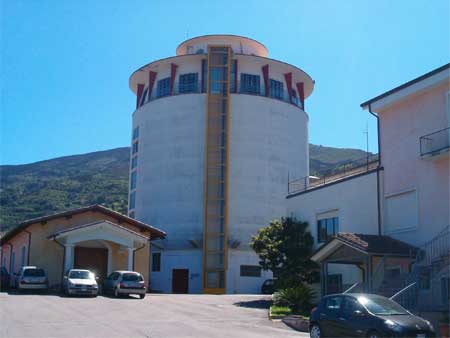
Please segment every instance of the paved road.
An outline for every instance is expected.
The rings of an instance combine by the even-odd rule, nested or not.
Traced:
[[[151,294],[143,300],[131,297],[118,299],[99,296],[98,298],[67,298],[54,295],[12,294],[0,293],[0,337],[146,337],[156,338],[163,337],[247,338],[268,337],[308,337],[309,335],[292,330],[280,322],[272,322],[267,319],[267,309],[263,308],[267,301],[267,296],[225,295],[221,296],[207,295],[173,295]]]

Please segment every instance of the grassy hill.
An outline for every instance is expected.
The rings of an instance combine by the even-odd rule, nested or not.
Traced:
[[[23,165],[6,165],[0,166],[0,230],[15,226],[24,220],[96,203],[104,205],[125,214],[127,207],[128,174],[129,164],[129,147],[115,149],[59,158]],[[346,161],[362,158],[367,153],[357,149],[341,149],[314,145],[310,145],[310,167],[312,175],[320,175]]]

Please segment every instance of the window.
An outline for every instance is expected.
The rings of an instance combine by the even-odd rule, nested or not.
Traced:
[[[136,156],[132,158],[131,163],[131,168],[134,169],[138,166],[137,165],[138,157]]]
[[[364,309],[359,302],[355,299],[350,297],[346,297],[345,300],[345,302],[343,308],[343,312],[348,315],[352,314],[356,311],[366,312],[364,310]]]
[[[139,126],[135,128],[134,127],[133,134],[133,140],[136,140],[139,136]]]
[[[319,220],[318,221],[318,243],[325,242],[335,235],[339,232],[339,221],[338,217],[334,217],[330,218],[327,218]]]
[[[121,273],[115,272],[114,272],[110,274],[107,279],[110,280],[117,280],[119,278],[120,274]]]
[[[135,203],[136,193],[135,191],[131,193],[130,192],[130,196],[129,209],[134,209],[135,207]]]
[[[292,90],[292,103],[296,104],[297,105],[298,105],[298,101],[297,94],[295,90]]]
[[[261,277],[261,268],[260,266],[246,265],[241,265],[240,268],[240,276],[243,277]]]
[[[278,99],[283,99],[283,82],[271,79],[270,80],[270,97]]]
[[[235,83],[237,74],[236,73],[236,68],[237,60],[232,60],[230,66],[230,92],[232,93],[236,93],[236,87]]]
[[[138,141],[137,141],[133,143],[132,148],[132,153],[133,155],[137,153],[138,151]]]
[[[153,253],[152,256],[152,271],[157,272],[159,272],[161,267],[161,253]]]
[[[207,80],[207,60],[203,59],[202,62],[202,93],[204,93],[206,92]]]
[[[186,74],[183,74],[179,76],[179,92],[182,93],[187,93],[198,92],[198,73],[190,73]]]
[[[148,92],[148,88],[146,88],[143,93],[142,96],[140,104],[141,107],[146,101],[147,94]]]
[[[25,266],[25,260],[26,252],[26,248],[24,245],[21,250],[21,266]]]
[[[131,212],[129,212],[129,217],[134,219],[135,217],[135,212],[133,211]]]
[[[130,183],[130,190],[136,189],[137,172],[135,171],[134,170],[131,174]]]
[[[424,271],[421,271],[419,274],[419,289],[422,290],[429,290],[431,286],[431,277],[429,269]]]
[[[157,97],[162,97],[170,95],[170,77],[168,77],[163,79],[162,79],[157,82]]]
[[[126,273],[122,275],[122,281],[139,282],[143,281],[143,277],[139,274],[135,273]]]
[[[259,75],[255,75],[247,74],[242,73],[241,76],[240,81],[241,79],[240,86],[240,92],[243,93],[256,94],[260,94],[260,77]]]
[[[325,307],[326,311],[340,311],[342,303],[343,298],[341,297],[330,297],[326,299]]]

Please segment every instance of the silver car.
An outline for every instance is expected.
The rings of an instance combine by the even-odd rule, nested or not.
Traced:
[[[23,266],[17,274],[16,273],[15,284],[16,288],[20,291],[21,290],[31,289],[36,290],[48,290],[48,280],[46,274],[44,270],[35,266]]]
[[[90,295],[96,297],[98,294],[98,286],[97,279],[93,273],[89,270],[77,269],[70,269],[64,277],[63,282],[63,290],[66,295]]]
[[[145,282],[143,277],[140,273],[132,271],[115,271],[109,275],[107,279],[103,282],[103,292],[112,294],[116,297],[123,295],[127,295],[134,294],[138,295],[142,300],[146,294],[146,289]]]

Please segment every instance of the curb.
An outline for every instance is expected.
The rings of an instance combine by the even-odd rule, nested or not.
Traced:
[[[309,320],[299,316],[289,315],[291,316],[287,316],[282,319],[282,322],[294,329],[298,331],[305,332],[309,332]]]

